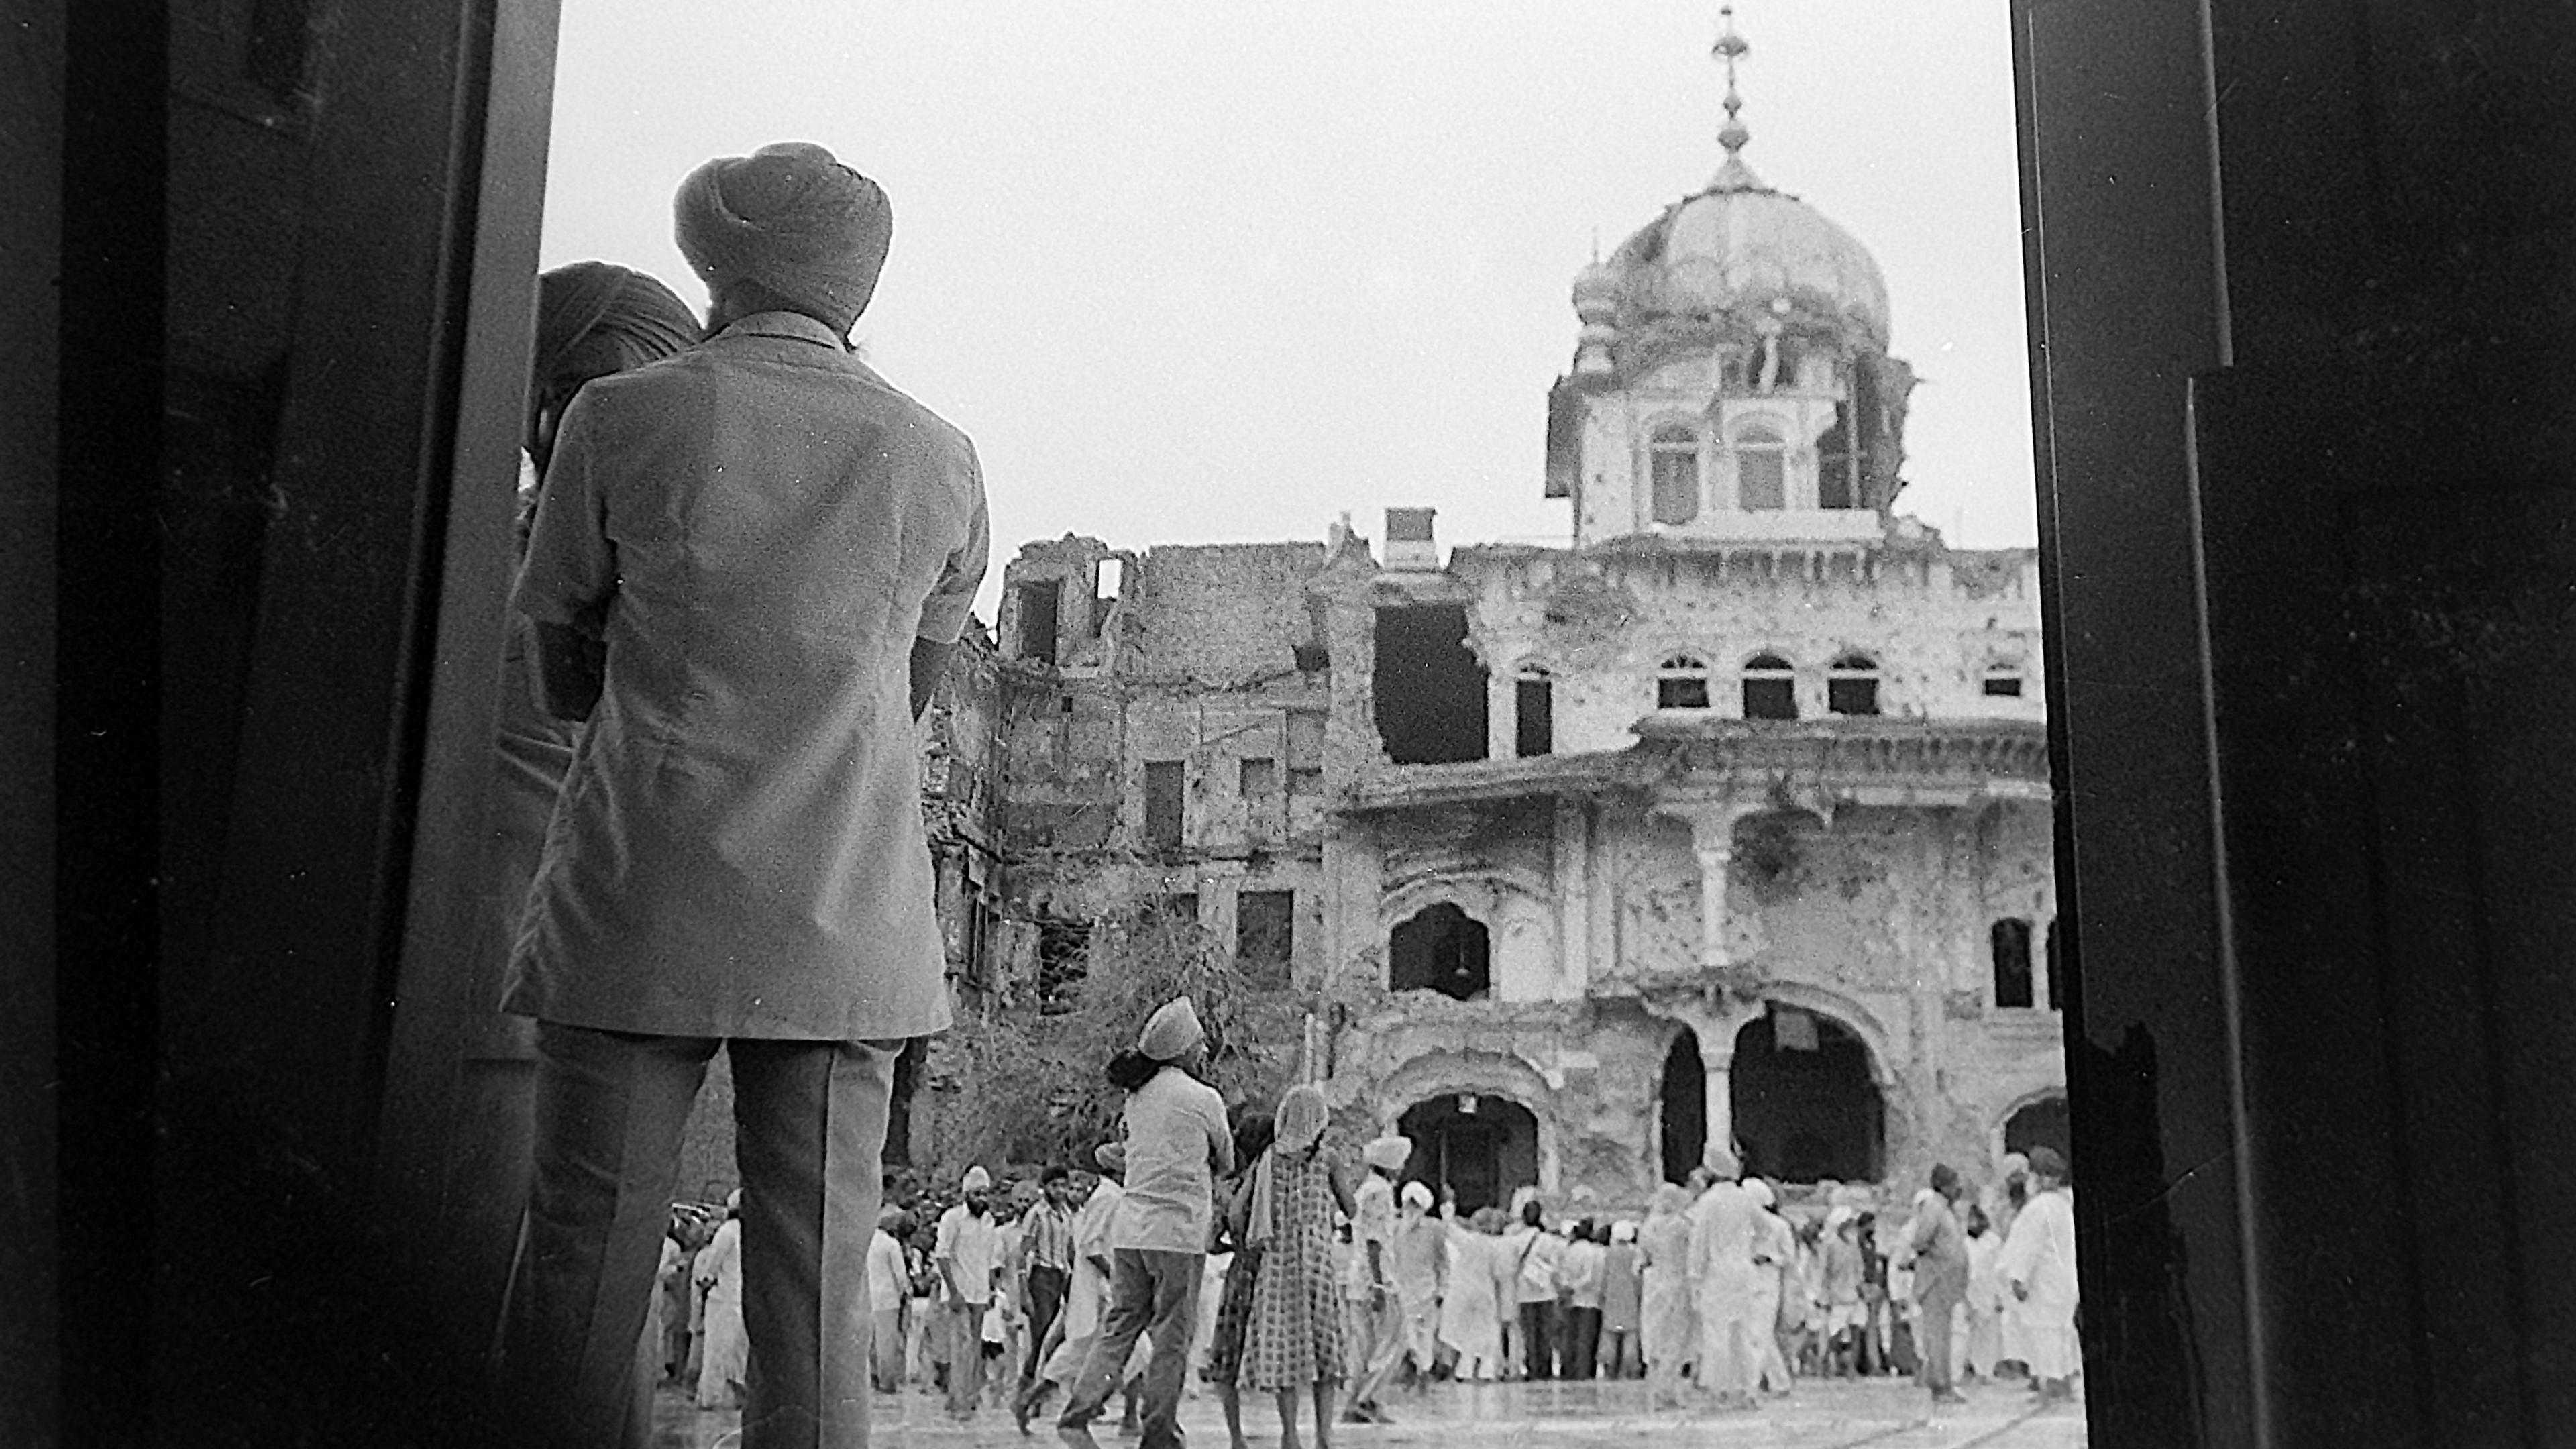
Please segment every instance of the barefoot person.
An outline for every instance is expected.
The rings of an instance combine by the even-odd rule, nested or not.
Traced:
[[[1061,1439],[1078,1449],[1096,1445],[1087,1425],[1101,1412],[1139,1335],[1149,1333],[1154,1344],[1143,1392],[1143,1449],[1180,1449],[1177,1419],[1197,1317],[1196,1305],[1211,1228],[1213,1183],[1233,1170],[1233,1143],[1219,1094],[1191,1075],[1189,1068],[1204,1060],[1206,1035],[1186,995],[1159,1007],[1145,1025],[1135,1048],[1112,1059],[1107,1074],[1128,1095],[1122,1116],[1127,1168],[1124,1198],[1112,1230],[1112,1298],[1105,1324],[1057,1423]]]
[[[588,724],[551,822],[508,969],[503,1009],[535,1019],[534,1164],[523,1261],[504,1334],[503,1414],[531,1443],[609,1445],[638,1430],[633,1363],[689,1110],[716,1050],[730,1058],[745,1205],[741,1231],[748,1358],[747,1449],[845,1449],[868,1440],[866,1249],[875,1224],[894,1062],[906,1039],[946,1027],[945,961],[919,807],[917,720],[966,620],[989,554],[982,477],[967,438],[857,360],[846,339],[874,291],[892,234],[884,192],[817,145],[789,143],[706,163],[683,182],[675,203],[676,241],[709,290],[711,338],[664,362],[590,383],[564,408],[512,605],[530,621],[548,710]]]
[[[1321,1088],[1305,1083],[1286,1092],[1274,1116],[1274,1141],[1257,1171],[1247,1239],[1262,1249],[1262,1261],[1245,1351],[1245,1384],[1276,1393],[1282,1429],[1281,1449],[1296,1449],[1300,1396],[1312,1398],[1318,1449],[1329,1449],[1336,1389],[1344,1373],[1342,1294],[1334,1267],[1333,1222],[1337,1205],[1347,1212],[1353,1203],[1322,1154],[1322,1138],[1330,1116]]]

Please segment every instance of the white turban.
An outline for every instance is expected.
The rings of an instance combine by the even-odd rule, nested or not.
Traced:
[[[1772,1207],[1776,1200],[1775,1195],[1766,1182],[1759,1178],[1746,1179],[1742,1186],[1747,1195],[1764,1208]]]
[[[1426,1210],[1432,1206],[1434,1200],[1430,1187],[1419,1181],[1405,1183],[1400,1195],[1401,1199],[1405,1204]]]
[[[1638,1225],[1635,1221],[1622,1220],[1612,1223],[1612,1241],[1622,1243],[1635,1241],[1638,1235]]]
[[[1139,1037],[1137,1049],[1141,1055],[1159,1062],[1174,1062],[1205,1040],[1205,1034],[1190,997],[1183,995],[1157,1009],[1147,1021]]]
[[[1364,1160],[1370,1167],[1389,1172],[1399,1171],[1411,1157],[1412,1145],[1409,1139],[1399,1135],[1390,1135],[1371,1140],[1363,1149]]]
[[[991,1179],[985,1168],[980,1165],[973,1165],[966,1171],[961,1184],[961,1191],[970,1193],[981,1191],[989,1191],[991,1187]]]
[[[760,148],[749,157],[720,157],[701,165],[684,180],[675,199],[675,236],[680,250],[713,292],[731,281],[752,281],[812,312],[838,333],[845,333],[869,304],[891,240],[891,206],[877,184],[838,161],[827,148],[807,142],[782,142]]]
[[[1704,1150],[1703,1165],[1718,1181],[1733,1181],[1740,1171],[1740,1166],[1734,1154],[1721,1144],[1712,1143]]]
[[[742,1196],[741,1190],[737,1188],[729,1192],[725,1202],[725,1206],[728,1212],[737,1211],[740,1207]]]

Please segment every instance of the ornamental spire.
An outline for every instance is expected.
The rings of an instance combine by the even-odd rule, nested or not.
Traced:
[[[1727,119],[1717,136],[1726,153],[1726,160],[1713,184],[1713,189],[1741,189],[1758,187],[1759,183],[1739,154],[1750,139],[1749,129],[1741,122],[1739,114],[1744,104],[1737,88],[1737,60],[1749,52],[1749,43],[1735,30],[1733,5],[1720,7],[1725,29],[1712,48],[1712,54],[1723,62],[1726,70],[1727,88],[1723,103]]]

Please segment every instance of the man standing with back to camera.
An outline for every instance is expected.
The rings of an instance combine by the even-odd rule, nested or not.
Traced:
[[[749,1367],[742,1442],[749,1449],[848,1449],[868,1442],[866,1251],[875,1222],[893,1065],[904,1041],[948,1024],[930,864],[919,816],[916,720],[944,669],[988,562],[981,472],[968,439],[856,360],[846,336],[871,297],[892,231],[884,193],[819,146],[791,142],[700,166],[677,194],[676,239],[710,292],[710,339],[676,357],[587,387],[566,412],[513,604],[533,622],[548,708],[590,722],[558,803],[511,962],[505,1010],[536,1018],[535,1179],[504,1344],[505,1411],[531,1444],[642,1444],[651,1408],[635,1352],[686,1117],[713,1052],[726,1049],[735,1081]]]

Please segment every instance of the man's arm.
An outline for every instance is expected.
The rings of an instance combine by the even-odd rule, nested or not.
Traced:
[[[528,544],[513,591],[512,606],[532,623],[530,646],[541,707],[558,719],[577,720],[588,718],[602,691],[605,666],[604,624],[617,588],[616,552],[606,533],[606,510],[594,476],[590,423],[595,401],[585,392],[568,408],[546,474]]]

